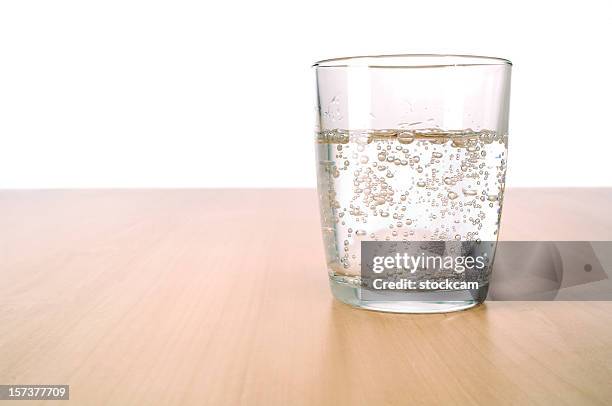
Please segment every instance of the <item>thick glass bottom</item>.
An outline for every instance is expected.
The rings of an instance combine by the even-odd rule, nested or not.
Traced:
[[[360,287],[353,284],[340,281],[330,276],[330,284],[332,292],[335,298],[342,302],[357,308],[376,311],[398,313],[443,313],[459,311],[471,308],[481,303],[485,300],[488,289],[488,285],[476,290],[454,291],[419,292],[404,294],[403,297],[408,297],[410,300],[396,300],[396,298],[390,300],[381,294],[379,298],[373,298],[371,292],[368,298],[370,300],[363,300]]]

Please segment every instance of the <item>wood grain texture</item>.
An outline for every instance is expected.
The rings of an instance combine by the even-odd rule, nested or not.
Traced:
[[[465,312],[434,315],[395,315],[356,310],[331,299],[323,257],[315,192],[311,190],[84,190],[78,191],[0,191],[0,384],[70,384],[71,401],[30,402],[34,404],[115,405],[389,405],[435,404],[606,405],[612,404],[612,302],[492,302]],[[612,189],[510,189],[506,195],[501,239],[589,239],[612,240]]]

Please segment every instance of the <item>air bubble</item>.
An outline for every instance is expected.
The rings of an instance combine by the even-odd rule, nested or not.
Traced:
[[[413,142],[415,138],[414,137],[412,133],[406,132],[402,132],[397,135],[397,137],[399,142],[403,144],[409,144]]]

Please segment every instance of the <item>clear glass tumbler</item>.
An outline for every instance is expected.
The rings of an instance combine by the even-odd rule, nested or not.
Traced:
[[[337,299],[357,307],[394,312],[443,312],[466,309],[484,301],[488,288],[488,274],[482,275],[481,287],[463,297],[451,296],[442,291],[419,301],[418,292],[401,300],[364,300],[362,293],[361,266],[361,242],[369,241],[496,241],[502,207],[506,169],[511,63],[501,58],[455,55],[390,55],[340,58],[320,61],[314,64],[317,83],[317,118],[316,139],[318,190],[326,260],[332,291]]]

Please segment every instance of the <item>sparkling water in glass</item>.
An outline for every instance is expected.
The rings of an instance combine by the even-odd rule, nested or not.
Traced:
[[[479,276],[480,288],[459,300],[444,292],[437,292],[433,299],[419,300],[417,296],[404,296],[403,300],[363,300],[361,273],[361,241],[496,241],[502,208],[507,158],[509,97],[511,62],[498,58],[446,55],[394,55],[384,56],[341,58],[316,62],[318,123],[316,131],[318,190],[327,267],[333,294],[337,299],[358,307],[393,312],[443,312],[468,308],[484,301],[487,293],[490,267]]]

